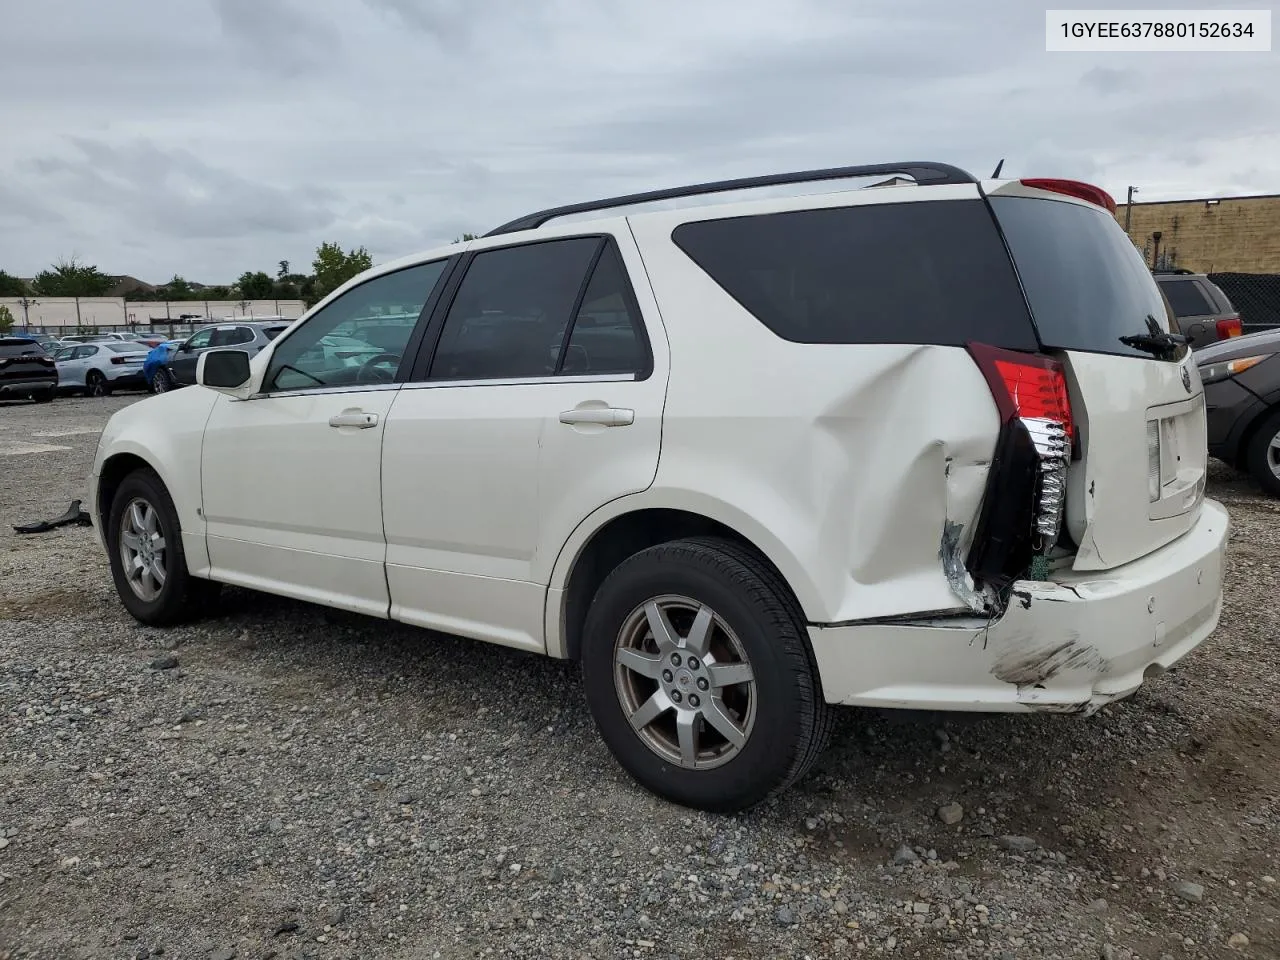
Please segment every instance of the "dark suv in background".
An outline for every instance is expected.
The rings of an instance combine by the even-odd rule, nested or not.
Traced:
[[[58,372],[53,360],[45,349],[36,341],[28,338],[0,336],[0,399],[29,398],[37,402],[49,402],[56,394],[58,383]]]
[[[1155,278],[1171,307],[1181,334],[1188,338],[1193,348],[1240,336],[1244,333],[1241,318],[1225,293],[1204,274],[1195,274],[1185,270],[1155,271]]]
[[[1280,497],[1280,333],[1279,329],[1234,338],[1197,350],[1195,356],[1205,391],[1208,449],[1210,454],[1249,474],[1271,495]]]

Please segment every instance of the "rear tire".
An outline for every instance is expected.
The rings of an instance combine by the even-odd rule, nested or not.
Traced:
[[[219,591],[220,584],[190,576],[186,565],[179,522],[172,500],[159,476],[149,469],[139,469],[128,475],[119,485],[107,512],[104,533],[112,576],[123,605],[134,618],[147,625],[166,626],[184,622],[206,613]]]
[[[50,389],[48,390],[32,394],[32,400],[36,403],[48,403],[52,401],[56,394],[56,389]]]
[[[95,397],[108,397],[111,393],[111,387],[109,382],[103,374],[96,370],[90,370],[86,376],[86,387],[85,392],[86,396]]]
[[[1280,497],[1280,408],[1270,414],[1262,423],[1251,439],[1246,455],[1246,466],[1249,473],[1262,487],[1266,493],[1274,497]]]
[[[720,813],[743,810],[788,787],[808,772],[829,739],[832,712],[825,702],[800,611],[779,576],[755,554],[731,541],[709,537],[674,541],[643,550],[621,563],[601,585],[588,611],[581,661],[587,700],[604,741],[621,765],[647,789],[679,804]]]
[[[173,385],[171,376],[166,368],[159,368],[154,375],[152,381],[151,389],[153,393],[157,394],[168,392],[173,389]]]

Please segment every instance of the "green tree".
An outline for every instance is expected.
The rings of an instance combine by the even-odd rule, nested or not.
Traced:
[[[372,258],[363,246],[345,253],[338,243],[322,243],[318,249],[313,263],[314,275],[314,283],[310,291],[303,290],[304,299],[308,306],[312,306],[351,278],[372,267]]]
[[[166,299],[178,301],[196,299],[195,293],[189,282],[180,276],[175,274],[169,283],[165,285],[163,289],[166,295]]]
[[[96,266],[81,263],[73,256],[70,260],[60,260],[49,269],[42,271],[35,277],[34,283],[35,293],[46,296],[73,297],[86,297],[105,296],[115,283],[114,278],[102,273]]]
[[[5,335],[12,332],[15,322],[12,314],[8,307],[4,305],[0,305],[0,335]]]
[[[479,239],[479,235],[464,232],[460,238],[455,238],[454,243],[467,242],[474,240]]]
[[[238,280],[238,286],[242,297],[250,300],[271,299],[273,295],[273,282],[270,276],[263,271],[253,272],[246,271]]]
[[[9,297],[20,297],[26,295],[28,292],[26,285],[20,278],[13,276],[0,269],[0,296]]]

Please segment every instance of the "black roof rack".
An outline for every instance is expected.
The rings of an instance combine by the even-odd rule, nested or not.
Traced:
[[[920,184],[936,185],[977,183],[976,179],[966,171],[951,165],[926,161],[916,161],[830,168],[735,179],[657,190],[600,200],[572,204],[539,211],[509,222],[490,231],[485,237],[537,228],[552,219],[573,214],[656,201],[740,190],[809,182],[891,174],[908,174]]]
[[[1193,270],[1182,268],[1159,268],[1152,271],[1153,274],[1160,275],[1195,275]]]

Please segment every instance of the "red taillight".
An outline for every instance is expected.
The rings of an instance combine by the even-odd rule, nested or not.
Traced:
[[[1115,201],[1104,189],[1078,181],[1048,178],[1020,179],[1022,185],[1074,197],[1104,207],[1112,214],[1116,214],[1117,206]]]
[[[1034,530],[1043,549],[1051,548],[1059,538],[1067,494],[1067,475],[1073,447],[1074,426],[1063,365],[1052,358],[1037,354],[1028,354],[971,342],[967,347],[987,381],[1003,423],[1002,436],[1011,430],[1022,430],[1034,448],[1038,466],[1034,493]]]
[[[1053,421],[1061,425],[1069,441],[1073,438],[1074,428],[1064,369],[1058,361],[1046,356],[1018,352],[970,342],[968,349],[987,380],[1003,421],[1015,418]]]
[[[121,365],[127,362],[124,357],[117,356],[110,358],[110,363],[114,365]]]
[[[1216,328],[1218,339],[1226,339],[1239,336],[1243,334],[1242,322],[1239,316],[1233,316],[1216,321]]]

